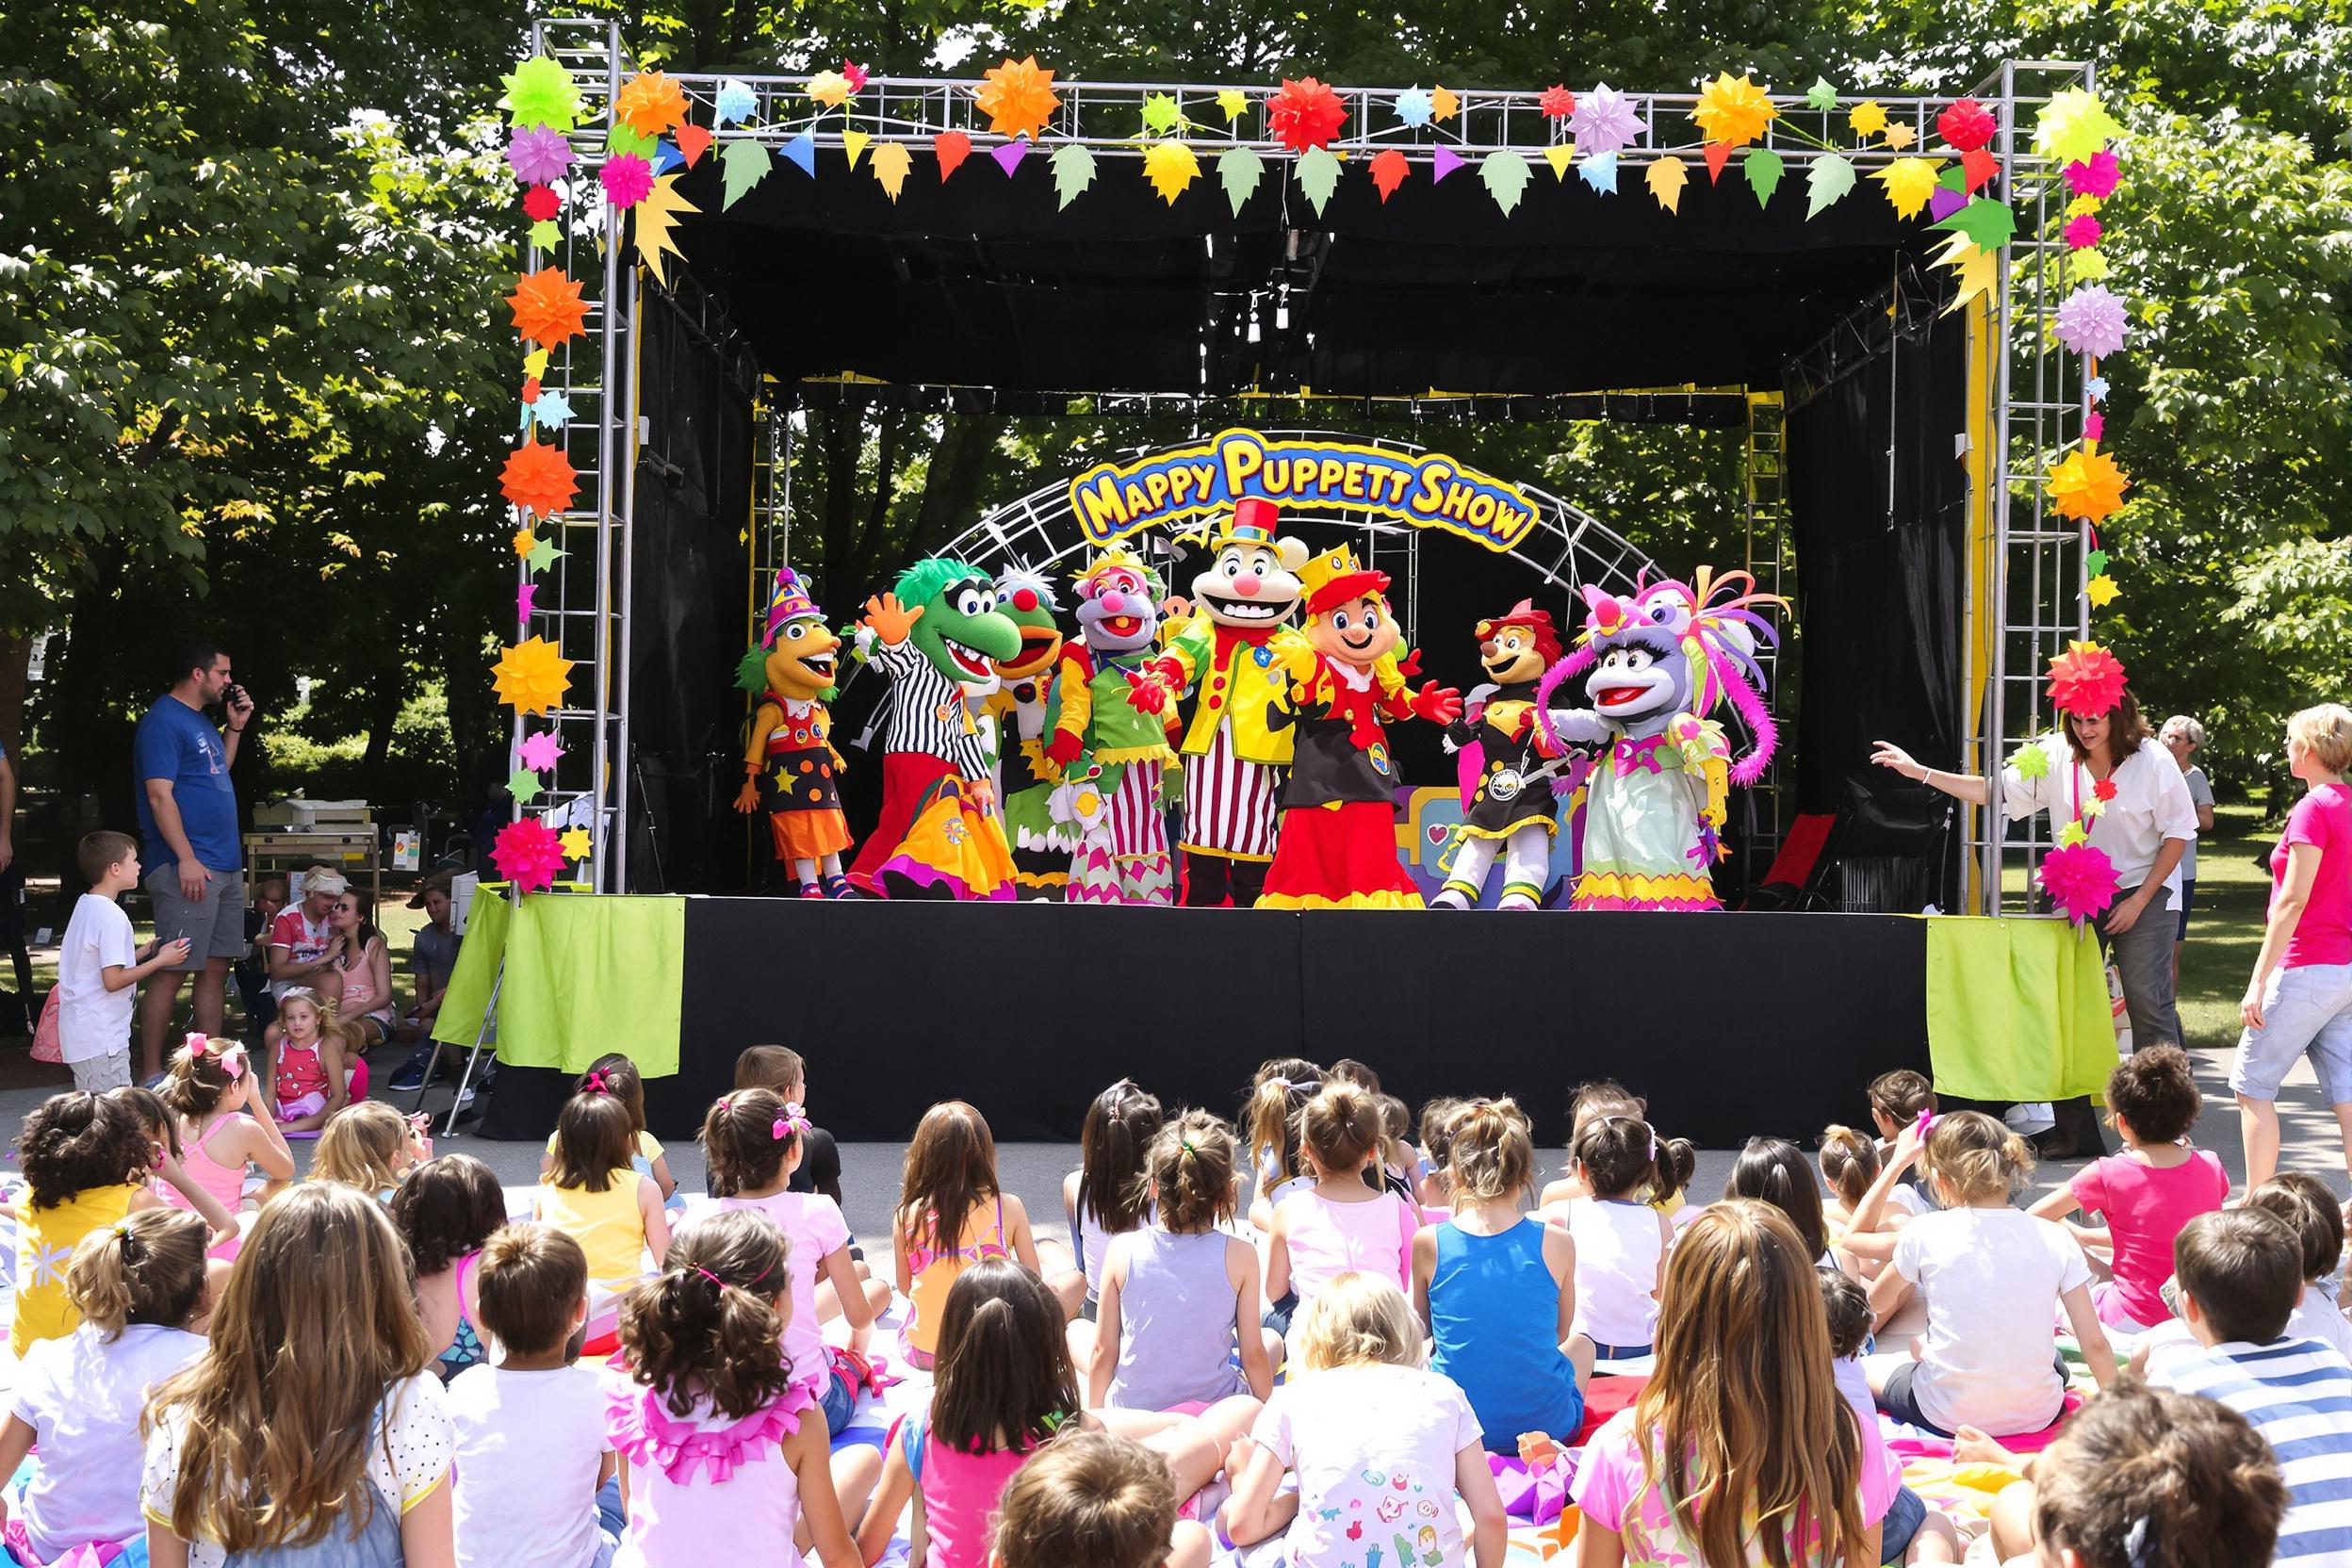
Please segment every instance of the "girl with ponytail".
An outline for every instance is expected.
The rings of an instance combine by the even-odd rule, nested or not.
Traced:
[[[1299,1119],[1305,1108],[1324,1086],[1324,1070],[1301,1058],[1281,1058],[1266,1061],[1258,1070],[1241,1118],[1257,1190],[1247,1216],[1262,1233],[1271,1230],[1274,1207],[1292,1193],[1312,1186],[1313,1181],[1302,1161]]]
[[[735,1211],[702,1219],[669,1246],[664,1271],[634,1285],[622,1303],[619,1334],[628,1374],[611,1387],[606,1439],[621,1457],[621,1487],[629,1522],[614,1568],[703,1568],[739,1557],[750,1543],[782,1568],[802,1568],[804,1541],[825,1568],[858,1568],[859,1560],[836,1493],[825,1425],[808,1385],[796,1378],[782,1346],[792,1296],[785,1239],[773,1223],[757,1213]],[[862,1449],[870,1485],[873,1451]]]
[[[1540,1432],[1564,1442],[1583,1421],[1582,1387],[1592,1366],[1574,1364],[1562,1346],[1571,1336],[1576,1302],[1576,1245],[1567,1230],[1520,1214],[1534,1175],[1529,1124],[1513,1101],[1469,1101],[1452,1121],[1447,1176],[1453,1210],[1450,1219],[1415,1234],[1413,1250],[1413,1299],[1432,1337],[1431,1370],[1452,1379],[1468,1397],[1491,1453],[1517,1454],[1522,1434]],[[1591,1341],[1578,1339],[1578,1353],[1589,1353]]]
[[[103,1548],[145,1538],[139,1505],[140,1420],[149,1389],[203,1353],[205,1342],[196,1331],[205,1308],[207,1226],[197,1215],[183,1210],[150,1208],[91,1233],[77,1246],[66,1273],[66,1288],[83,1321],[70,1336],[35,1344],[20,1367],[10,1414],[0,1428],[0,1477],[16,1477],[0,1495],[6,1544],[21,1564],[46,1564],[81,1546]],[[24,1462],[37,1446],[35,1463]]]
[[[267,1181],[258,1197],[265,1202],[289,1184],[295,1173],[294,1158],[270,1110],[263,1078],[244,1046],[237,1040],[191,1033],[172,1058],[161,1096],[176,1120],[185,1173],[234,1216],[241,1209],[248,1168],[257,1168]],[[216,1250],[216,1256],[234,1259],[237,1243],[233,1240]],[[193,1205],[167,1190],[164,1200],[181,1208]]]

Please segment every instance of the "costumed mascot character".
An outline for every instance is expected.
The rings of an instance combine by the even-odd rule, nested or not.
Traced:
[[[1539,908],[1550,868],[1552,841],[1557,829],[1552,764],[1546,764],[1544,736],[1536,718],[1536,687],[1544,671],[1562,657],[1562,646],[1551,615],[1523,599],[1504,615],[1477,623],[1481,663],[1492,684],[1472,692],[1464,717],[1448,727],[1449,743],[1463,749],[1466,760],[1462,822],[1456,831],[1454,857],[1443,888],[1430,904],[1433,908],[1468,909],[1479,901],[1499,852],[1504,861],[1504,886],[1496,907],[1504,911]]]
[[[993,662],[1017,658],[1022,641],[1014,623],[995,609],[995,589],[986,575],[958,561],[931,557],[902,572],[892,592],[868,601],[859,634],[869,663],[892,682],[892,704],[884,742],[882,814],[847,874],[859,890],[898,897],[1011,898],[1014,869],[1000,820],[995,813],[989,757],[966,698],[987,695],[999,682]]]
[[[1052,814],[1051,799],[1060,772],[1046,760],[1047,714],[1066,640],[1055,617],[1061,606],[1048,579],[1025,566],[1002,572],[994,584],[999,612],[1014,622],[1022,642],[1015,658],[994,663],[1002,685],[986,699],[985,710],[996,723],[999,738],[996,792],[1015,866],[1020,898],[1058,898],[1066,886],[1076,836]]]
[[[835,776],[846,764],[831,743],[828,703],[835,693],[835,663],[841,640],[827,629],[797,573],[787,565],[776,571],[759,662],[764,688],[753,713],[744,763],[745,780],[734,804],[740,813],[764,809],[770,818],[776,859],[792,869],[802,898],[855,896],[839,858],[852,843]]]
[[[1271,501],[1249,497],[1237,502],[1227,530],[1207,541],[1213,558],[1193,581],[1193,613],[1171,629],[1164,653],[1135,688],[1135,706],[1152,712],[1191,688],[1199,694],[1182,743],[1184,801],[1180,843],[1185,861],[1185,905],[1250,906],[1263,890],[1274,851],[1282,787],[1296,746],[1292,730],[1269,727],[1266,714],[1286,680],[1271,645],[1305,594],[1298,573],[1310,555],[1302,540],[1274,535],[1280,514]]]
[[[1462,714],[1459,693],[1431,682],[1412,693],[1394,652],[1402,635],[1386,601],[1387,575],[1361,568],[1351,549],[1344,547],[1309,561],[1299,574],[1307,590],[1305,630],[1279,634],[1274,654],[1287,679],[1273,723],[1297,726],[1294,763],[1284,792],[1276,851],[1258,906],[1282,908],[1418,908],[1423,899],[1397,857],[1395,822],[1397,776],[1382,720],[1414,717],[1446,726]]]
[[[1744,571],[1717,578],[1701,566],[1694,586],[1672,580],[1640,587],[1631,598],[1584,585],[1588,612],[1577,650],[1547,670],[1537,691],[1539,722],[1555,750],[1577,743],[1603,746],[1588,782],[1581,873],[1571,899],[1575,909],[1719,909],[1711,877],[1731,784],[1750,785],[1764,775],[1776,743],[1776,728],[1762,701],[1764,678],[1754,656],[1758,640],[1777,644],[1775,632],[1750,606],[1788,603],[1777,596],[1733,591],[1754,583]],[[1752,751],[1735,761],[1721,724],[1707,716],[1727,698],[1756,739]],[[1555,710],[1549,705],[1557,689],[1581,674],[1592,710]]]
[[[1170,905],[1174,900],[1165,807],[1166,774],[1174,756],[1168,732],[1172,717],[1137,705],[1136,692],[1161,689],[1144,677],[1155,643],[1163,587],[1156,574],[1132,552],[1113,547],[1077,577],[1081,635],[1066,644],[1052,694],[1047,760],[1072,779],[1087,779],[1090,789],[1059,793],[1057,809],[1067,812],[1088,808],[1100,817],[1066,817],[1078,831],[1066,895],[1069,902]]]

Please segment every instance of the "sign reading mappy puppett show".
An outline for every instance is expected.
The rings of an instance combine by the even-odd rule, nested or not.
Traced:
[[[1089,542],[1104,546],[1142,531],[1231,509],[1242,498],[1264,498],[1289,511],[1341,510],[1377,514],[1415,526],[1448,531],[1499,553],[1513,548],[1536,523],[1536,507],[1515,486],[1471,469],[1442,453],[1411,454],[1348,443],[1268,436],[1233,428],[1205,442],[1161,451],[1130,462],[1097,465],[1070,482],[1071,508]]]

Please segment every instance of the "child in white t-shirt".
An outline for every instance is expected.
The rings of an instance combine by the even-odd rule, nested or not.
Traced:
[[[77,863],[90,890],[77,901],[65,933],[58,958],[57,1021],[61,1056],[72,1071],[76,1088],[99,1093],[131,1084],[129,1046],[137,984],[155,969],[185,963],[190,948],[186,939],[139,948],[130,920],[117,902],[123,892],[139,885],[140,871],[137,841],[124,834],[103,830],[86,836],[77,846]]]
[[[604,1401],[596,1375],[571,1362],[587,1313],[587,1259],[578,1241],[549,1226],[526,1221],[500,1229],[482,1247],[474,1278],[477,1321],[504,1353],[494,1364],[476,1365],[450,1380],[444,1401],[455,1433],[454,1548],[459,1568],[530,1562],[544,1568],[607,1568],[624,1527],[615,1455],[603,1434]]]

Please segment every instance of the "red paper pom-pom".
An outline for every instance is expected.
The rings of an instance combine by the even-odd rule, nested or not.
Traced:
[[[2094,785],[2094,796],[2102,803],[2111,802],[2116,797],[2117,788],[2113,777],[2097,780]]]
[[[2094,717],[2113,711],[2119,703],[2126,682],[2125,668],[2107,648],[2087,641],[2074,641],[2066,651],[2052,658],[2049,674],[2050,696],[2054,708],[2066,713]]]
[[[550,186],[531,186],[525,193],[523,205],[526,216],[534,221],[545,221],[557,217],[561,207],[560,198]]]
[[[1576,113],[1576,96],[1561,85],[1553,85],[1541,94],[1538,106],[1544,118],[1558,120],[1565,119]]]
[[[1964,153],[1986,147],[1999,128],[1994,117],[1973,98],[1961,98],[1941,111],[1937,120],[1937,131],[1946,143],[1958,152]]]
[[[498,874],[524,894],[550,888],[556,874],[563,869],[564,862],[559,836],[538,818],[526,816],[498,830],[490,857]]]
[[[2120,880],[2110,857],[2089,842],[2052,849],[2043,858],[2038,874],[2042,887],[2061,911],[2077,924],[2102,913],[2114,903]]]
[[[1284,79],[1278,92],[1268,101],[1269,127],[1275,139],[1298,154],[1329,144],[1346,119],[1346,108],[1333,90],[1310,75],[1297,80]]]

